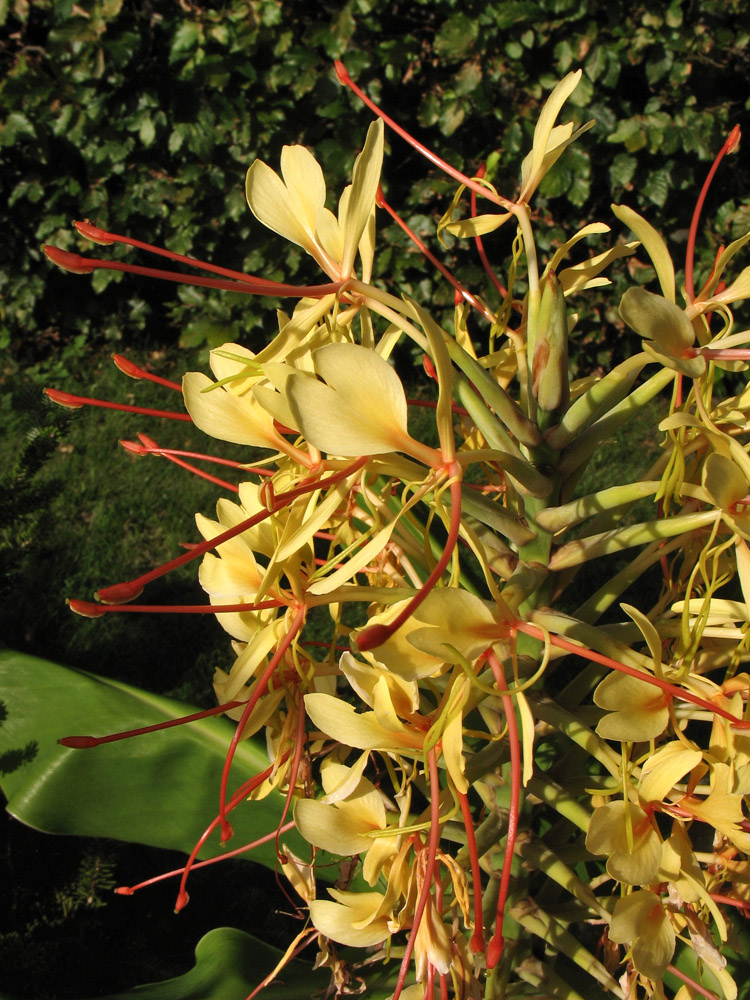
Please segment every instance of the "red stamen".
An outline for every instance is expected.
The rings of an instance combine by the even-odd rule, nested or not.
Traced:
[[[457,791],[467,838],[467,846],[469,854],[472,877],[474,901],[474,932],[470,940],[470,948],[474,954],[483,954],[486,947],[483,924],[481,881],[479,861],[472,815],[467,794]]]
[[[430,830],[424,878],[412,922],[412,926],[402,960],[395,990],[391,1000],[398,1000],[404,987],[418,931],[427,902],[435,872],[437,852],[439,842],[440,828],[439,806],[440,790],[436,752],[434,747],[426,753],[429,771],[430,799]]]
[[[103,605],[70,598],[67,602],[73,612],[84,617],[97,618],[109,613],[148,613],[207,614],[236,613],[253,612],[273,608],[286,607],[282,601],[270,599],[253,604],[241,603],[222,605],[141,605],[129,603],[118,605],[111,604]]]
[[[241,705],[243,701],[231,701],[218,706],[185,716],[144,727],[108,735],[103,737],[81,736],[75,736],[65,737],[58,740],[59,744],[69,748],[80,749],[89,749],[100,745],[117,741],[190,723],[205,718],[220,714]]]
[[[503,930],[504,918],[518,826],[522,769],[520,743],[513,702],[509,694],[502,693],[501,697],[507,724],[511,764],[511,782],[507,837],[500,882],[495,930],[487,951],[487,969],[493,969],[501,957],[504,946]],[[501,692],[507,692],[508,688],[501,666],[491,646],[485,654],[494,676],[497,687]]]
[[[194,846],[182,871],[182,876],[174,912],[178,912],[188,903],[188,896],[185,890],[187,879],[194,865],[197,855],[210,835],[219,825],[220,817],[216,816],[203,832]],[[268,768],[242,784],[237,790],[226,807],[227,812],[233,811],[248,795],[251,791],[257,787],[273,773],[275,765],[271,764]]]
[[[684,973],[671,963],[667,967],[667,971],[689,986],[693,990],[701,995],[708,1000],[720,1000],[715,994]]]
[[[81,235],[101,245],[110,245],[117,243],[134,247],[187,266],[217,274],[230,279],[248,284],[261,284],[282,287],[281,283],[269,281],[260,277],[209,263],[125,236],[109,233],[86,221],[72,223]]]
[[[407,398],[407,404],[409,405],[419,407],[437,409],[437,402],[433,400],[420,400],[411,398]],[[468,410],[452,402],[451,407],[452,412],[461,415],[468,416]]]
[[[450,526],[443,553],[424,584],[394,620],[389,624],[377,624],[366,627],[357,637],[357,647],[362,653],[371,650],[381,645],[400,628],[417,609],[434,587],[450,561],[457,543],[460,529],[461,517],[462,484],[460,479],[456,479],[450,484],[451,503]]]
[[[377,204],[385,210],[415,245],[426,259],[439,271],[454,288],[459,296],[466,301],[490,322],[495,318],[485,305],[454,277],[446,266],[441,263],[417,235],[389,204],[385,199],[379,184],[376,199]]]
[[[211,539],[195,544],[190,550],[132,581],[120,583],[99,590],[95,596],[106,604],[120,604],[129,603],[139,595],[146,584],[166,574],[249,529],[278,511],[298,497],[306,493],[332,485],[361,469],[369,460],[368,456],[363,456],[344,468],[323,479],[313,479],[300,486],[274,497],[270,506]]]
[[[115,354],[113,357],[113,362],[118,369],[129,377],[138,380],[147,380],[182,393],[182,388],[180,384],[174,382],[146,371],[138,366],[133,362],[121,355]]]
[[[305,737],[305,713],[302,692],[298,690],[296,699],[298,716],[296,737],[293,756],[288,779],[288,788],[276,838],[276,852],[281,864],[286,863],[287,859],[281,852],[279,842],[282,831],[281,827],[284,823],[296,791],[296,786],[303,750],[306,742]]]
[[[634,677],[659,688],[670,697],[686,701],[723,718],[731,723],[735,729],[750,730],[750,722],[739,719],[717,705],[682,689],[658,677],[647,674],[643,671],[574,643],[559,636],[549,634],[532,624],[517,620],[512,624],[516,630],[544,642],[546,635],[552,645],[585,658]]]
[[[394,131],[423,156],[455,180],[496,204],[509,209],[516,208],[514,203],[496,194],[476,181],[457,170],[426,147],[395,122],[354,83],[340,60],[335,60],[334,64],[337,76],[340,82],[351,90],[356,96]]]
[[[737,124],[731,131],[728,137],[715,159],[700,191],[693,214],[689,231],[686,252],[685,279],[686,289],[691,302],[695,297],[693,277],[694,257],[694,252],[698,226],[700,217],[707,193],[719,165],[726,154],[734,150],[740,141],[740,128]]]
[[[230,859],[255,848],[274,839],[277,835],[277,831],[273,831],[248,844],[230,851],[223,852],[219,856],[198,862],[191,866],[192,871]],[[130,896],[139,890],[184,873],[184,867],[150,878],[132,886],[123,886],[115,888],[115,893],[122,895]],[[283,834],[294,828],[294,822],[290,821],[279,831]],[[271,771],[270,767],[264,774],[263,781]],[[243,797],[247,793],[243,790]]]
[[[79,408],[85,405],[134,413],[146,416],[152,416],[183,421],[192,422],[192,418],[187,414],[142,407],[75,395],[52,388],[45,388],[44,392],[50,400],[60,405],[70,408]]]
[[[154,440],[143,434],[138,434],[139,438],[145,451],[161,455],[174,464],[188,471],[197,476],[235,493],[239,493],[239,486],[198,468],[178,457],[170,450],[162,451]],[[133,443],[120,441],[121,445],[128,450],[134,450],[138,446],[127,447]]]
[[[97,269],[113,270],[191,285],[212,288],[244,294],[254,294],[281,297],[320,297],[338,292],[345,282],[333,282],[324,285],[306,286],[295,286],[267,280],[251,280],[247,278],[239,280],[216,279],[130,264],[125,262],[86,258],[46,244],[43,249],[48,258],[54,263],[66,270],[76,273],[89,273]]]
[[[218,822],[221,826],[221,842],[225,843],[233,834],[231,827],[226,821],[227,803],[226,797],[229,774],[235,753],[246,724],[262,695],[267,692],[269,683],[284,655],[304,623],[307,608],[301,605],[296,608],[294,617],[288,632],[284,635],[269,663],[254,687],[252,694],[246,703],[241,717],[236,726],[225,760],[220,787],[220,801]]]
[[[508,295],[507,290],[498,279],[489,263],[484,247],[481,236],[475,236],[474,240],[483,268],[503,299]],[[478,215],[476,193],[473,189],[471,192],[470,211],[472,217]],[[475,176],[479,178],[484,178],[486,174],[486,164],[482,164],[476,172]]]

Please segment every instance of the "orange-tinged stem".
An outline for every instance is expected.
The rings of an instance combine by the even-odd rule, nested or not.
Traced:
[[[511,764],[510,805],[508,819],[508,826],[497,907],[495,930],[487,950],[487,970],[493,969],[501,958],[504,946],[503,930],[505,910],[518,827],[522,768],[520,742],[512,698],[507,694],[508,688],[501,666],[491,646],[485,654],[493,673],[497,687],[501,692],[501,697],[507,724]]]

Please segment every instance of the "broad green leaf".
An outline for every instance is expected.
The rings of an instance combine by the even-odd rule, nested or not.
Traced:
[[[185,974],[162,982],[139,986],[127,991],[98,998],[97,1000],[209,1000],[244,1000],[275,967],[282,957],[282,952],[238,929],[225,927],[212,930],[199,941],[195,949],[196,965]],[[272,982],[261,994],[267,1000],[303,1000],[315,993],[323,993],[329,982],[329,975],[324,971],[314,971],[310,964],[293,959],[282,969],[277,981]]]
[[[45,832],[111,838],[188,852],[217,813],[219,783],[225,755],[234,727],[226,719],[214,718],[89,749],[71,749],[57,745],[58,738],[73,735],[101,736],[187,715],[196,710],[194,706],[18,653],[3,650],[0,654],[0,701],[4,710],[0,727],[0,783],[8,801],[8,811],[20,821]],[[259,801],[242,803],[230,816],[236,834],[229,847],[239,847],[275,830],[283,808],[280,794]],[[229,788],[233,789],[269,765],[265,750],[248,741],[238,747]],[[272,841],[245,855],[272,868],[277,864]],[[211,857],[221,853],[218,836],[209,839],[200,856]],[[283,838],[297,854],[304,852],[303,842],[294,833]]]

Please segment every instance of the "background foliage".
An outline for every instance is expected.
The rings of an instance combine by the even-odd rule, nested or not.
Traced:
[[[538,106],[558,77],[580,64],[585,78],[573,97],[580,120],[596,117],[597,129],[563,159],[543,184],[539,213],[550,215],[547,237],[551,246],[585,217],[611,221],[609,202],[624,201],[647,215],[657,208],[663,230],[677,242],[684,241],[697,185],[732,124],[747,124],[746,83],[750,62],[744,0],[634,4],[625,0],[422,0],[307,4],[298,0],[232,0],[212,4],[191,0],[6,0],[0,6],[3,21],[0,168],[8,214],[2,249],[2,341],[27,368],[103,343],[264,341],[265,312],[233,297],[128,278],[102,270],[92,278],[93,296],[45,263],[39,243],[90,250],[70,228],[71,218],[88,218],[105,228],[275,279],[300,280],[312,274],[302,256],[267,237],[245,207],[243,175],[255,156],[276,163],[283,143],[300,142],[313,146],[333,190],[346,178],[369,117],[336,82],[331,59],[343,56],[351,74],[407,127],[463,169],[473,169],[494,152],[499,189],[512,194]],[[388,197],[421,235],[431,236],[452,185],[431,173],[414,152],[394,138],[385,173]],[[741,201],[749,176],[744,157],[737,157],[707,209],[717,240],[727,241],[749,227],[750,211]],[[391,251],[380,255],[380,273],[427,298],[438,288],[392,225],[385,236]],[[585,365],[606,363],[613,348],[602,340],[600,315],[583,335]],[[717,246],[702,241],[700,262],[707,268]],[[498,262],[505,257],[507,235],[489,246]],[[466,250],[467,278],[480,278],[474,255]]]
[[[192,531],[192,511],[210,509],[216,489],[180,479],[164,463],[118,457],[115,440],[133,429],[118,416],[89,414],[72,423],[39,402],[41,381],[92,394],[163,406],[159,393],[109,375],[103,358],[115,347],[169,376],[198,365],[199,348],[235,338],[256,350],[267,338],[268,304],[99,270],[91,279],[64,274],[46,264],[41,242],[92,253],[69,226],[72,218],[88,218],[104,228],[270,278],[301,282],[317,276],[308,259],[269,236],[252,217],[244,201],[244,172],[256,156],[276,166],[282,144],[299,141],[315,148],[333,192],[345,181],[370,116],[336,82],[331,59],[341,57],[354,78],[405,126],[452,163],[472,171],[490,155],[499,189],[512,195],[539,106],[557,78],[579,64],[585,71],[572,108],[581,121],[596,117],[598,125],[559,162],[536,199],[543,242],[552,247],[586,220],[611,222],[610,201],[624,202],[658,222],[673,245],[685,244],[691,208],[710,161],[734,123],[749,129],[750,48],[744,0],[696,0],[657,5],[614,0],[367,0],[311,5],[301,0],[0,0],[0,190],[6,216],[0,250],[0,343],[4,357],[0,403],[7,435],[0,448],[5,499],[0,503],[1,635],[12,646],[193,701],[208,700],[210,667],[225,655],[225,637],[209,622],[191,627],[192,662],[184,663],[185,626],[124,616],[93,622],[73,618],[61,602],[168,557]],[[173,924],[170,890],[104,907],[110,884],[171,865],[111,844],[41,846],[43,839],[11,823],[0,845],[0,881],[13,886],[0,917],[0,988],[34,997],[79,996],[112,989],[114,955],[128,954],[126,985],[183,971],[202,929],[242,920],[250,899],[251,865],[237,864],[224,880],[245,895],[220,908],[221,887]],[[387,198],[428,243],[454,189],[399,140],[392,137],[384,175]],[[706,275],[717,248],[750,228],[748,159],[742,150],[728,161],[710,196],[697,255],[697,276]],[[617,312],[618,287],[594,302],[577,335],[574,362],[583,370],[606,369],[629,351]],[[446,293],[396,227],[382,220],[378,276],[426,301]],[[148,940],[104,944],[122,924],[146,925],[161,942],[171,933],[174,968],[155,967]],[[448,247],[446,258],[475,289],[483,279],[473,251]],[[198,600],[188,573],[154,600]],[[486,245],[493,260],[505,260],[509,236],[503,231]],[[170,428],[159,438],[180,448],[182,428]],[[632,278],[648,280],[651,269],[631,261]],[[174,348],[190,347],[191,363]],[[82,968],[80,954],[98,957]]]

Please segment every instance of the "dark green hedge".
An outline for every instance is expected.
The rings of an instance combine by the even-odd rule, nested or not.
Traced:
[[[0,341],[26,369],[49,369],[103,341],[147,345],[236,339],[262,344],[271,311],[247,299],[100,271],[91,280],[60,273],[47,263],[39,248],[44,241],[90,253],[68,225],[73,218],[89,218],[105,228],[277,279],[301,280],[315,276],[306,259],[257,225],[243,201],[243,174],[256,155],[276,165],[282,144],[300,141],[315,148],[334,192],[341,188],[371,116],[336,82],[331,60],[343,57],[352,75],[405,125],[452,162],[472,170],[493,151],[500,151],[496,182],[511,195],[539,106],[558,77],[581,64],[585,77],[568,108],[582,120],[595,116],[598,127],[572,148],[546,180],[536,204],[550,245],[588,218],[612,222],[608,203],[622,200],[653,218],[678,248],[684,242],[694,200],[709,163],[733,123],[747,124],[746,83],[750,70],[745,0],[635,4],[628,0],[359,0],[311,5],[301,0],[78,0],[1,0],[0,177],[7,213],[0,253]],[[383,177],[390,199],[422,235],[431,236],[453,188],[395,137]],[[746,156],[729,159],[706,208],[711,230],[700,242],[701,264],[707,268],[717,246],[750,227],[750,211],[741,201],[750,188]],[[392,226],[387,227],[379,277],[432,302],[448,296]],[[613,344],[602,341],[602,327],[615,316],[601,305],[580,335],[579,354],[588,365],[606,362]],[[469,280],[481,284],[482,275],[470,247],[457,254]],[[502,263],[510,236],[503,229],[489,248]]]

